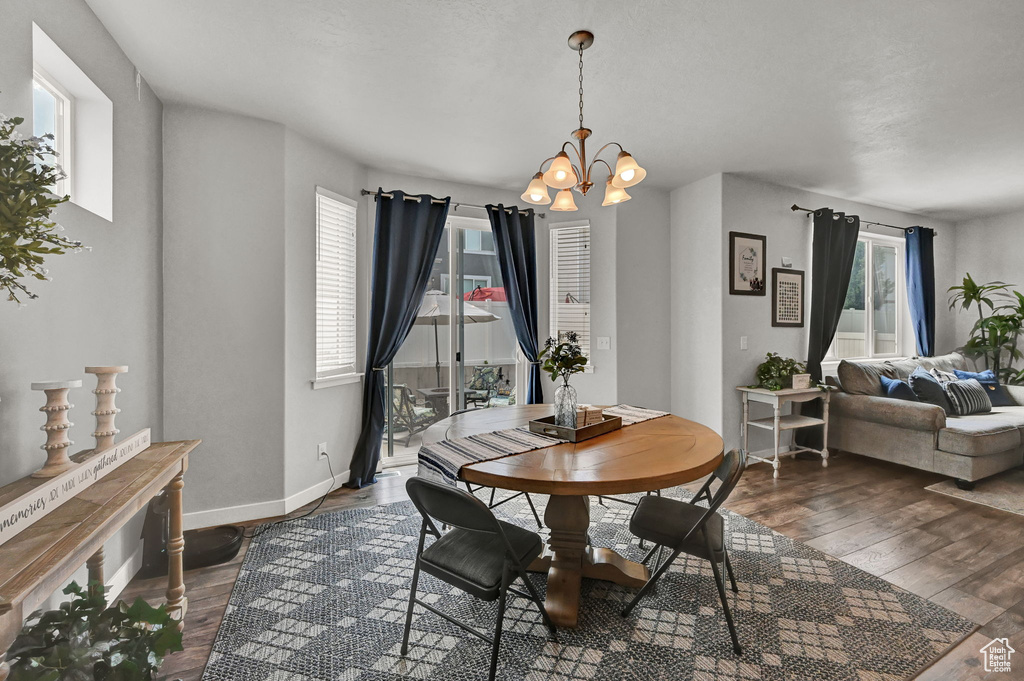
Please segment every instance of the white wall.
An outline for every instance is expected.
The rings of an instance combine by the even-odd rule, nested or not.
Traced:
[[[673,412],[706,424],[722,434],[728,447],[739,446],[740,398],[734,387],[754,383],[754,371],[768,351],[800,359],[806,359],[808,328],[771,327],[771,296],[741,296],[728,294],[728,233],[733,230],[766,235],[766,270],[780,266],[783,255],[792,259],[793,268],[807,273],[805,296],[810,297],[810,219],[789,209],[793,203],[810,208],[824,207],[859,215],[864,219],[899,225],[923,225],[938,229],[935,245],[937,298],[954,280],[956,241],[954,226],[940,221],[732,175],[713,176],[674,191],[672,197],[673,311]],[[937,307],[937,354],[956,348],[954,319],[941,303]],[[751,450],[767,446],[769,442],[752,440]],[[748,350],[740,350],[740,336],[748,336]],[[884,228],[871,228],[881,233],[901,234]],[[696,297],[691,291],[701,286]]]
[[[958,286],[966,273],[970,273],[976,282],[983,283],[994,281],[1004,281],[1024,293],[1024,262],[1021,257],[1024,252],[1024,211],[966,221],[956,224],[956,253],[954,282]],[[977,317],[977,312],[973,309],[969,312],[956,312],[956,343],[961,344],[966,340]],[[944,309],[948,306],[943,304],[947,297],[943,287],[937,295],[939,307]]]
[[[670,339],[671,409],[673,413],[706,425],[717,431],[721,431],[722,375],[722,293],[724,260],[721,256],[720,234],[722,227],[722,176],[717,174],[678,189],[671,193],[670,251],[671,257],[669,284],[671,291],[671,334]]]
[[[285,260],[284,165],[285,129],[279,124],[189,106],[171,105],[164,110],[164,423],[168,439],[200,437],[204,442],[192,459],[184,492],[186,513],[279,500],[284,493]]]
[[[285,364],[284,459],[284,495],[290,499],[298,495],[289,505],[304,503],[312,487],[314,495],[326,491],[325,481],[329,476],[329,467],[315,455],[317,443],[325,442],[338,483],[344,483],[359,433],[362,404],[362,382],[314,390],[311,384],[315,370],[315,248],[316,222],[314,194],[316,185],[360,202],[357,219],[357,289],[359,297],[357,347],[358,366],[362,369],[365,350],[367,304],[373,229],[368,217],[366,201],[359,196],[366,172],[364,167],[325,147],[287,129],[285,136],[284,162],[285,176],[284,360]]]
[[[71,203],[60,206],[54,214],[69,236],[93,247],[93,251],[47,258],[53,282],[32,281],[29,287],[41,296],[19,311],[16,305],[0,298],[0,484],[8,483],[37,469],[46,458],[41,450],[44,396],[28,387],[32,381],[81,378],[84,386],[71,392],[74,451],[92,447],[94,377],[82,373],[85,365],[128,364],[131,370],[119,379],[117,425],[124,435],[151,426],[155,439],[162,439],[161,392],[161,105],[143,79],[140,101],[135,92],[135,69],[83,0],[38,0],[3,3],[0,25],[0,113],[25,117],[24,134],[31,134],[32,98],[32,22],[36,22],[112,101],[114,108],[114,168],[113,223]],[[109,576],[138,549],[142,517],[138,516],[105,548]]]
[[[671,406],[671,312],[672,308],[670,230],[670,195],[664,191],[634,187],[628,190],[633,199],[616,207],[606,207],[601,210],[616,212],[616,317],[617,337],[612,348],[617,372],[617,402],[668,410]]]

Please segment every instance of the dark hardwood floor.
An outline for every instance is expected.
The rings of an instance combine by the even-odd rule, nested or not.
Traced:
[[[981,628],[917,677],[923,681],[955,680],[988,681],[1024,678],[1024,517],[926,491],[924,487],[941,480],[940,476],[840,452],[834,455],[827,470],[814,460],[784,460],[781,479],[773,480],[770,466],[755,463],[747,471],[726,507],[944,606],[977,623]],[[185,573],[188,602],[184,638],[185,651],[168,657],[161,673],[188,681],[200,678],[245,552],[245,547],[230,564]],[[405,500],[404,480],[415,470],[407,466],[400,476],[384,478],[365,490],[338,490],[326,501],[318,513]],[[1007,637],[1018,652],[1014,674],[985,674],[979,650],[989,639]],[[134,580],[121,596],[129,601],[139,595],[155,603],[163,599],[164,579]]]

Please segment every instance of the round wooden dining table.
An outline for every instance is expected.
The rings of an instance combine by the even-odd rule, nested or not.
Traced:
[[[636,424],[578,443],[567,442],[536,450],[463,466],[459,475],[464,481],[496,488],[550,496],[543,519],[551,532],[544,552],[528,569],[548,574],[545,606],[553,622],[560,627],[577,627],[581,584],[583,577],[609,581],[632,588],[640,588],[650,576],[646,566],[627,559],[612,549],[589,545],[590,505],[588,495],[609,495],[653,491],[695,481],[711,473],[723,459],[723,440],[714,431],[700,424],[670,414]],[[438,422],[424,432],[424,444],[526,425],[532,420],[552,415],[552,405],[519,405],[462,412]]]

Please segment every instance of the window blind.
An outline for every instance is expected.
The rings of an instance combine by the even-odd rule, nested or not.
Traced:
[[[577,333],[583,353],[590,358],[590,316],[591,290],[590,226],[551,228],[550,235],[550,336],[559,337],[570,331]]]
[[[316,379],[356,373],[356,206],[356,202],[318,187],[316,194],[317,231],[316,254]]]

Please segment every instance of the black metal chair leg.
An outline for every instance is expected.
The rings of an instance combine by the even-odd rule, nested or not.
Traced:
[[[417,589],[419,573],[419,560],[417,557],[415,564],[412,580],[406,620],[401,649],[401,656],[407,655],[412,620]],[[423,542],[421,538],[421,547]]]
[[[732,617],[724,584],[717,563],[714,559],[714,554],[711,550],[710,543],[706,541],[708,551],[709,559],[719,593],[733,645],[734,650],[737,655],[742,655],[742,651]]]
[[[739,591],[729,556],[727,551],[723,546],[723,550],[725,558],[724,563],[725,561],[726,570],[731,583],[732,589],[734,592],[738,593]]]
[[[543,620],[545,624],[549,629],[555,642],[558,642],[557,629],[551,620],[548,614],[538,591],[526,572],[524,571],[519,573],[520,577],[525,584],[540,612]]]
[[[538,529],[543,529],[544,526],[535,507],[529,494],[524,492],[525,497],[530,508],[538,525]]]
[[[494,681],[498,662],[500,643],[503,626],[504,613],[506,605],[508,587],[510,583],[509,572],[506,567],[503,577],[498,603],[498,608],[492,651],[489,675],[489,681]]]
[[[667,570],[680,554],[680,551],[676,550],[672,554],[647,582],[640,590],[631,602],[626,607],[622,612],[622,617],[627,617],[636,605],[653,586],[656,582]]]
[[[497,489],[492,487],[491,489],[490,498],[488,504],[488,508],[493,508],[496,490]]]

